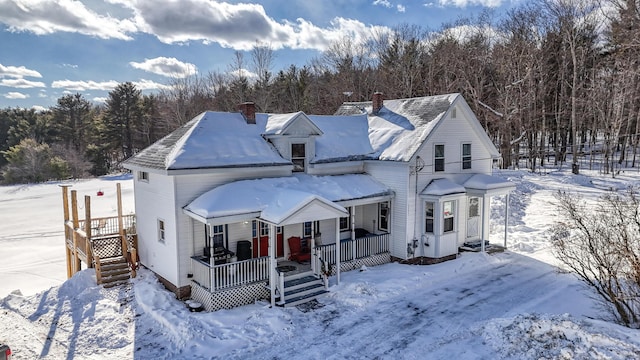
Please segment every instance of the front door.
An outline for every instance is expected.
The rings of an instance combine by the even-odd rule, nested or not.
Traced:
[[[253,257],[255,258],[264,256],[268,256],[269,230],[269,225],[266,223],[260,222],[253,220]],[[276,227],[276,257],[284,257],[283,228],[281,227]]]
[[[468,200],[468,206],[467,229],[467,239],[476,239],[479,237],[480,219],[479,213],[480,205],[480,197],[470,197]]]

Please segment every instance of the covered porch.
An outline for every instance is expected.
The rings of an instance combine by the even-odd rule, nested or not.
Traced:
[[[328,290],[328,276],[335,276],[335,281],[340,282],[340,272],[358,268],[363,265],[372,266],[390,261],[388,223],[389,217],[388,208],[393,193],[366,175],[349,175],[316,177],[304,175],[295,177],[300,181],[291,183],[290,178],[280,178],[240,181],[218,187],[202,195],[183,209],[192,220],[194,253],[190,255],[192,297],[210,311],[252,303],[257,299],[269,299],[272,305],[291,306],[311,299]],[[333,201],[322,196],[318,182],[331,186],[331,192],[344,197]],[[357,198],[345,196],[345,184],[360,185]],[[230,203],[225,199],[230,193],[243,194]],[[289,185],[282,188],[277,184],[282,180]],[[303,191],[314,187],[314,192]]]

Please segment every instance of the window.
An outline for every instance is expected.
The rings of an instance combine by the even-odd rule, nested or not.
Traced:
[[[440,145],[435,145],[434,158],[434,171],[437,172],[441,172],[445,170],[445,164],[444,145],[442,144],[438,144]]]
[[[351,226],[351,207],[347,208],[347,209],[349,213],[349,216],[340,218],[340,231],[346,231],[350,230]]]
[[[166,240],[165,233],[165,224],[163,220],[158,219],[158,241],[162,243],[165,243],[165,238]]]
[[[142,171],[138,171],[138,180],[144,182],[148,182],[149,180],[149,173],[147,172]]]
[[[469,213],[468,217],[470,218],[479,216],[479,199],[476,197],[471,197],[473,198],[469,198]]]
[[[433,227],[434,223],[434,203],[432,202],[426,202],[425,205],[425,233],[433,233],[434,231]]]
[[[224,246],[224,225],[212,225],[211,228],[211,232],[209,236],[211,245],[214,249],[223,248]]]
[[[304,142],[298,144],[291,144],[291,160],[294,166],[293,171],[296,172],[305,172],[305,165],[306,151]]]
[[[450,232],[454,231],[454,224],[455,202],[453,201],[445,201],[443,204],[443,211],[444,225],[443,232]]]
[[[260,237],[268,236],[269,234],[269,224],[264,222],[260,222]],[[257,221],[253,219],[252,224],[252,236],[253,238],[257,238]],[[276,233],[278,234],[282,234],[283,228],[284,227],[277,227],[276,229]]]
[[[382,231],[387,231],[388,233],[389,227],[389,202],[380,202],[378,208],[378,229]]]
[[[313,230],[312,227],[312,222],[304,222],[303,225],[303,237],[311,237],[312,233],[312,230],[315,231],[315,235],[319,235],[319,221],[315,221],[314,223],[313,221]]]
[[[462,144],[462,169],[471,169],[471,163],[472,165],[471,158],[471,144],[469,143],[464,143],[466,144]]]

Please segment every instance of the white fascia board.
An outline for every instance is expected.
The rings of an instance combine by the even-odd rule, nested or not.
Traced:
[[[336,203],[346,208],[353,206],[357,206],[364,205],[373,204],[390,200],[394,198],[396,194],[391,194],[387,195],[357,199],[341,201],[337,201]]]

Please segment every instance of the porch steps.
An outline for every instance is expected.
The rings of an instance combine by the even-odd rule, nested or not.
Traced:
[[[285,307],[290,307],[305,303],[315,299],[329,292],[324,287],[323,281],[315,276],[310,272],[301,273],[285,277],[285,282],[284,301],[278,302]]]
[[[100,279],[99,283],[103,285],[103,287],[108,288],[127,283],[130,278],[130,272],[127,260],[123,257],[119,258],[114,258],[101,260],[99,268],[100,270]]]

